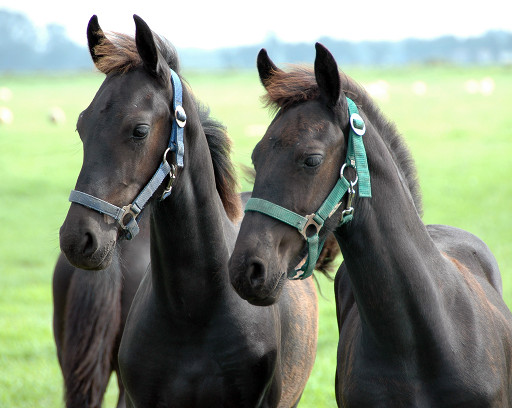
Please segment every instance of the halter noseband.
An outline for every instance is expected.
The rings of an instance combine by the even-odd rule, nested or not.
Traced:
[[[351,205],[355,192],[354,186],[359,182],[358,192],[360,197],[371,197],[371,186],[366,154],[362,138],[366,129],[365,123],[359,114],[357,107],[353,101],[347,97],[349,120],[350,127],[346,160],[340,171],[340,176],[333,189],[317,211],[307,216],[303,216],[266,200],[257,198],[250,198],[246,205],[245,211],[253,211],[262,213],[281,221],[297,229],[307,242],[308,252],[307,260],[300,269],[296,269],[288,274],[289,279],[304,279],[311,276],[323,246],[325,239],[320,240],[319,233],[326,220],[332,216],[340,206],[344,195],[348,193],[346,208],[343,210],[340,222],[340,226],[352,220],[354,210]],[[353,167],[356,171],[356,180],[348,181],[343,174],[346,167]]]
[[[183,131],[187,117],[182,105],[182,84],[178,75],[170,68],[171,76],[171,84],[174,90],[173,101],[173,109],[175,114],[175,118],[172,124],[171,134],[167,148],[163,155],[163,160],[159,167],[148,183],[142,190],[132,203],[123,207],[119,207],[86,193],[75,190],[72,190],[69,197],[69,201],[80,204],[91,209],[110,216],[119,223],[124,232],[124,236],[128,241],[138,234],[139,230],[137,221],[144,207],[155,192],[160,186],[165,178],[170,175],[169,183],[161,197],[162,201],[171,194],[172,184],[175,178],[176,168],[175,164],[169,164],[166,158],[168,151],[176,152],[176,163],[178,167],[183,167],[184,150]],[[126,223],[124,219],[129,218]]]

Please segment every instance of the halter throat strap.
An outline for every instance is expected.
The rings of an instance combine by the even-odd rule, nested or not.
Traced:
[[[354,210],[351,205],[355,192],[355,186],[359,180],[358,192],[361,197],[371,197],[371,186],[366,154],[362,138],[366,130],[365,124],[358,112],[357,105],[347,96],[349,118],[349,133],[347,155],[345,162],[340,171],[340,176],[335,185],[325,200],[316,212],[306,216],[300,215],[283,207],[266,200],[258,198],[250,198],[246,205],[245,211],[252,211],[259,212],[281,221],[297,229],[307,242],[308,256],[303,266],[288,273],[288,278],[293,280],[306,278],[312,275],[325,240],[319,238],[319,233],[325,222],[329,218],[337,211],[341,204],[344,196],[348,193],[347,204],[343,211],[339,225],[344,225],[352,220]],[[344,171],[345,167],[354,167],[357,175],[355,181],[349,181],[345,178]]]
[[[184,146],[183,135],[187,117],[182,105],[182,101],[183,93],[181,80],[175,71],[170,68],[171,78],[171,85],[173,88],[173,98],[172,105],[174,112],[174,118],[168,145],[166,150],[163,155],[163,159],[159,167],[150,180],[131,204],[121,207],[116,206],[101,199],[80,191],[72,190],[69,197],[70,202],[79,204],[103,214],[105,214],[117,221],[124,232],[123,237],[130,240],[137,235],[139,231],[138,220],[144,207],[169,174],[170,177],[169,184],[162,195],[161,199],[164,200],[171,194],[172,184],[176,175],[176,166],[168,162],[166,157],[169,151],[175,152],[176,156],[176,165],[183,168],[184,162]]]

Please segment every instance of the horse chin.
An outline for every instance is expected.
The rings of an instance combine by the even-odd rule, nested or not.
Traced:
[[[273,288],[267,291],[262,292],[254,293],[249,296],[245,298],[248,302],[256,306],[269,306],[275,304],[279,300],[284,284],[286,280],[286,273],[283,273],[280,277],[277,282]]]

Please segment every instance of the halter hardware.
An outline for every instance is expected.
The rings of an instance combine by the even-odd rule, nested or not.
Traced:
[[[125,230],[132,220],[137,219],[137,217],[140,213],[140,210],[133,205],[134,204],[130,204],[123,207],[122,208],[122,212],[119,221],[120,226]],[[125,222],[125,218],[128,216],[132,216],[131,217],[128,221],[129,222]]]
[[[352,220],[354,212],[352,202],[356,192],[355,185],[360,181],[359,196],[364,197],[371,197],[371,186],[366,154],[362,138],[366,130],[366,126],[358,111],[357,107],[353,101],[347,97],[350,128],[346,161],[340,169],[339,178],[336,184],[320,207],[317,212],[306,216],[302,216],[283,207],[263,199],[253,197],[248,200],[245,211],[256,211],[276,219],[296,228],[306,241],[308,250],[308,255],[304,264],[299,268],[289,272],[288,278],[294,280],[307,278],[312,274],[326,238],[319,239],[319,233],[326,220],[335,214],[341,205],[344,196],[348,195],[345,208],[342,212],[339,226],[346,224]],[[350,182],[343,173],[348,166],[356,170],[356,179]],[[315,227],[315,232],[311,235],[311,226]]]
[[[175,110],[175,116],[177,125],[181,128],[185,128],[183,127],[185,126],[187,117],[184,108],[180,105],[178,105]]]
[[[69,202],[80,204],[86,207],[110,216],[117,221],[124,233],[122,237],[130,240],[138,234],[139,230],[137,222],[141,212],[148,201],[159,187],[167,176],[169,176],[169,182],[160,199],[164,201],[171,193],[172,185],[176,177],[177,167],[183,167],[184,151],[183,131],[186,124],[187,116],[182,104],[182,83],[177,73],[170,69],[171,75],[171,82],[174,92],[173,99],[174,119],[172,123],[172,127],[167,149],[165,150],[161,164],[150,180],[131,204],[121,207],[116,206],[98,198],[80,191],[72,190],[69,197]],[[169,151],[176,152],[176,164],[170,164],[167,160],[167,155]]]
[[[300,232],[303,237],[307,240],[310,237],[316,234],[318,234],[322,226],[322,225],[316,222],[315,220],[316,214],[312,214],[308,215],[305,217],[307,220],[303,228]],[[308,230],[310,226],[314,226],[315,228],[315,233],[313,234],[308,234]]]

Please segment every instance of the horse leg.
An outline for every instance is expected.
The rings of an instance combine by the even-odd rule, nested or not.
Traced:
[[[62,366],[62,349],[64,338],[65,317],[66,303],[69,286],[75,269],[67,260],[63,254],[61,253],[57,261],[54,271],[52,283],[53,295],[53,331],[59,364]]]
[[[127,404],[126,405],[125,391],[124,386],[121,380],[121,376],[119,370],[119,368],[116,368],[117,382],[118,383],[119,395],[117,404],[117,408],[125,408]]]
[[[68,288],[68,292],[63,330],[61,353],[61,363],[66,393],[66,403],[67,407],[82,406],[94,407],[100,408],[111,373],[113,371],[112,362],[114,358],[116,340],[120,326],[121,313],[120,309],[121,275],[118,262],[113,262],[110,268],[104,271],[95,272],[76,269]]]

